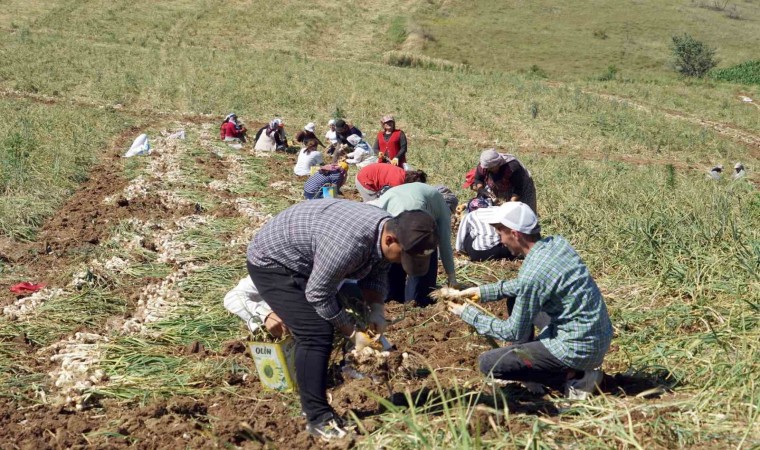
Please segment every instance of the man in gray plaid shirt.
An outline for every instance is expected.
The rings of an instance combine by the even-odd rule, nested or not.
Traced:
[[[391,263],[400,263],[410,276],[419,276],[427,272],[431,256],[440,242],[435,220],[427,213],[419,210],[405,212],[393,218],[386,211],[371,205],[343,200],[324,199],[300,203],[285,210],[266,223],[249,244],[247,254],[248,273],[260,294],[296,338],[295,363],[296,375],[302,407],[308,421],[307,430],[312,434],[327,440],[345,436],[341,421],[328,404],[326,394],[328,364],[336,328],[360,349],[371,342],[364,330],[357,330],[355,322],[335,298],[343,279],[357,279],[370,312],[369,330],[379,335],[385,331],[384,302],[388,289],[387,273]]]

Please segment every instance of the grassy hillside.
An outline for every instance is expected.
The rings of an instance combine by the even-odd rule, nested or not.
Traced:
[[[264,158],[216,142],[217,123],[231,110],[251,125],[283,116],[290,134],[312,120],[322,133],[329,117],[339,110],[371,136],[381,115],[392,112],[410,140],[410,163],[467,199],[459,184],[483,148],[495,146],[517,155],[535,175],[539,209],[545,232],[565,235],[581,253],[605,293],[617,335],[604,369],[610,374],[669,374],[670,391],[648,398],[609,394],[559,415],[557,399],[541,399],[541,412],[486,408],[477,400],[486,390],[471,364],[434,370],[440,402],[409,409],[386,404],[387,412],[369,418],[359,445],[367,448],[530,447],[714,448],[758,446],[759,351],[760,198],[756,189],[760,159],[760,86],[682,79],[666,69],[670,34],[688,32],[718,48],[722,67],[758,58],[760,4],[747,0],[721,11],[697,1],[494,2],[426,1],[314,2],[213,2],[201,0],[111,2],[0,0],[0,282],[5,286],[23,280],[41,280],[61,289],[33,314],[17,319],[0,315],[0,397],[9,411],[38,411],[46,419],[60,416],[52,405],[62,392],[50,377],[49,348],[83,331],[105,338],[92,366],[107,374],[83,394],[105,401],[92,411],[72,415],[87,427],[51,422],[39,429],[71,429],[73,447],[85,437],[99,446],[152,444],[129,435],[125,419],[136,406],[161,409],[159,401],[181,395],[238,412],[229,417],[218,411],[192,415],[189,446],[241,443],[255,435],[295,437],[302,428],[294,396],[259,396],[248,359],[228,353],[225,342],[245,336],[238,322],[223,310],[220,298],[244,271],[242,256],[249,234],[261,221],[299,199],[301,184],[291,177],[288,156]],[[395,329],[391,338],[411,349],[433,323],[455,331],[450,340],[430,339],[475,357],[475,339],[450,318],[426,311],[410,329]],[[387,51],[470,64],[465,70],[403,68],[383,63]],[[141,315],[156,292],[165,296],[167,307],[137,335],[113,325]],[[515,266],[461,265],[459,277],[475,283],[514,275]],[[140,132],[149,132],[158,150],[153,157],[126,161],[116,158]],[[704,173],[717,162],[729,168],[741,160],[750,172],[744,182],[707,181]],[[234,432],[239,422],[268,415],[287,416],[287,426]],[[344,394],[385,395],[369,384],[372,394],[348,386],[337,394],[341,407],[352,407]],[[172,142],[158,133],[183,127],[188,141]],[[83,290],[66,284],[85,268],[87,281]],[[145,188],[145,199],[129,202],[118,198]],[[16,246],[26,252],[17,264],[5,254]],[[205,345],[203,358],[184,346]],[[421,313],[400,309],[393,313],[415,318]],[[612,64],[620,71],[603,78]],[[3,307],[16,300],[5,294]]]

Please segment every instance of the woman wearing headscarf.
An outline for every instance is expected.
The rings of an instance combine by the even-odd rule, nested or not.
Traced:
[[[347,140],[352,149],[352,151],[346,155],[347,159],[347,163],[356,165],[359,169],[367,166],[370,164],[378,162],[377,156],[367,142],[357,135],[350,135]]]
[[[407,141],[405,134],[402,130],[396,129],[394,116],[390,115],[382,116],[381,123],[383,130],[378,132],[376,140],[373,148],[378,154],[382,153],[384,157],[392,164],[401,167],[406,163]]]
[[[235,141],[246,142],[246,134],[247,130],[243,124],[239,122],[235,113],[230,113],[225,118],[220,127],[220,139],[226,141]]]
[[[530,173],[524,165],[512,155],[497,152],[493,149],[488,149],[481,152],[480,161],[475,170],[472,188],[477,191],[484,189],[497,199],[504,201],[519,201],[528,205],[536,213],[536,197],[535,186]]]
[[[275,118],[266,126],[261,128],[257,133],[255,141],[256,142],[254,150],[269,151],[282,150],[286,149],[288,145],[283,122],[280,118]]]

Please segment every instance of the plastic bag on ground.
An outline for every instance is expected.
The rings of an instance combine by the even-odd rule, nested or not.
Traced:
[[[151,150],[147,134],[141,134],[134,140],[132,145],[123,157],[127,158],[139,155],[149,155]]]

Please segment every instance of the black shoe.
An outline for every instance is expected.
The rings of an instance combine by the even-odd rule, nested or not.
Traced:
[[[332,413],[327,413],[313,422],[307,424],[306,429],[311,435],[319,438],[325,441],[335,440],[345,438],[349,433],[345,428],[344,421],[336,415]]]

